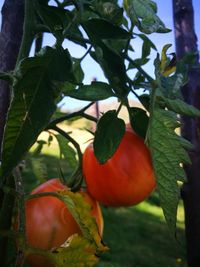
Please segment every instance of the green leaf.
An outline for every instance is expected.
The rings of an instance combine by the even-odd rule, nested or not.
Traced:
[[[37,157],[33,156],[35,157],[30,157],[31,167],[32,167],[32,171],[34,175],[40,182],[41,183],[42,183],[48,180],[48,176],[47,165],[46,165],[44,157]]]
[[[143,34],[138,34],[139,37],[143,40],[142,51],[142,58],[145,58],[149,56],[152,48],[153,49],[156,51],[157,51],[157,49],[153,42],[145,35]]]
[[[76,82],[76,80],[73,74],[73,70],[72,61],[71,57],[67,49],[63,49],[62,47],[52,48],[48,46],[46,47],[45,47],[34,57],[27,58],[21,62],[17,73],[19,82],[17,83],[23,82],[24,84],[24,80],[26,76],[31,75],[30,72],[33,71],[41,70],[42,71],[41,75],[41,79],[44,76],[49,78],[51,82],[66,82],[64,81]],[[30,83],[32,84],[31,80]],[[22,81],[19,80],[22,79]]]
[[[131,107],[129,111],[130,121],[132,127],[136,133],[144,139],[145,139],[148,126],[149,121],[149,117],[147,115],[146,111],[140,108],[135,107]]]
[[[92,35],[93,38],[100,39],[129,39],[131,36],[129,32],[128,32],[124,29],[108,21],[108,20],[96,18],[93,18],[83,23],[84,27],[89,34]]]
[[[61,8],[53,6],[43,5],[39,5],[39,14],[42,19],[43,23],[48,27],[50,32],[59,40],[64,40],[62,39],[67,38],[78,44],[83,46],[83,47],[87,48],[87,46],[84,41],[82,33],[79,28],[74,18],[75,15],[74,15],[73,11],[71,11]],[[68,29],[68,31],[65,30]]]
[[[127,95],[128,91],[128,89],[126,86],[126,82],[127,78],[126,73],[126,68],[124,63],[124,59],[115,51],[102,42],[98,42],[97,44],[95,56],[92,55],[94,54],[91,54],[96,61],[100,64],[103,70],[106,77],[109,81],[115,93],[121,96]]]
[[[156,14],[157,12],[157,7],[155,2],[150,0],[124,0],[123,2],[125,10],[132,21],[138,27],[140,31],[145,33],[148,34],[155,32],[164,33],[171,31],[170,30],[166,28],[164,24]]]
[[[199,117],[200,115],[200,110],[191,105],[190,105],[186,103],[180,99],[170,99],[164,98],[165,103],[167,108],[179,114],[183,115],[194,116],[194,117],[197,116]]]
[[[68,51],[61,48],[54,48],[46,47],[40,54],[35,57],[28,58],[22,61],[18,69],[17,77],[17,81],[14,86],[14,94],[8,114],[3,143],[2,162],[1,170],[3,176],[8,175],[21,159],[24,154],[36,140],[41,131],[44,129],[49,122],[52,115],[56,109],[56,99],[59,93],[59,89],[55,86],[57,81],[62,82],[71,79],[71,60]]]
[[[101,12],[102,16],[106,19],[110,21],[114,24],[119,25],[121,25],[123,21],[123,8],[120,8],[117,4],[110,2],[105,2],[101,3],[100,1],[98,8],[98,11]]]
[[[69,91],[72,90],[74,90],[77,86],[77,84],[81,84],[84,78],[84,73],[81,66],[81,60],[76,58],[73,58],[73,66],[72,68],[73,72],[76,82],[77,83],[73,83],[73,84],[69,82],[62,83],[60,86],[62,93],[64,94]]]
[[[187,149],[191,148],[191,144],[176,134],[175,129],[181,125],[178,121],[177,116],[174,112],[161,109],[157,107],[154,109],[153,114],[151,114],[149,127],[148,132],[147,141],[151,152],[154,169],[157,182],[157,187],[160,197],[161,206],[163,210],[168,225],[173,233],[175,233],[176,225],[177,207],[180,196],[180,192],[179,187],[177,181],[185,181],[186,177],[184,170],[181,164],[186,164],[190,163],[190,160],[186,150]]]
[[[141,103],[145,108],[147,110],[149,110],[150,104],[150,98],[149,94],[143,94],[139,96],[139,99]]]
[[[102,82],[92,82],[91,85],[83,85],[78,87],[78,89],[66,91],[68,92],[64,93],[68,96],[81,100],[94,101],[103,100],[113,96],[115,96],[115,95],[112,90],[112,89],[109,84]]]
[[[138,66],[146,65],[144,64],[148,63],[149,59],[147,58],[137,58],[132,61],[130,62],[129,63],[128,69],[135,69],[136,67],[136,66],[140,65]],[[140,75],[140,72],[139,73]]]
[[[74,170],[77,166],[76,152],[75,151],[69,144],[69,141],[61,135],[57,134],[56,136],[55,134],[56,139],[57,139],[60,151],[60,158],[64,157],[64,160],[65,158],[67,162],[70,167],[70,169],[72,169]]]
[[[40,16],[45,24],[49,29],[49,31],[53,33],[54,34],[56,38],[62,38],[62,33],[64,28],[67,21],[66,18],[67,18],[66,14],[66,10],[65,10],[61,8],[52,6],[44,5],[39,5],[39,12]]]
[[[115,110],[111,110],[107,112],[100,118],[100,119],[97,125],[97,129],[95,133],[94,144],[94,153],[98,160],[101,164],[105,163],[108,159],[112,157],[119,145],[125,132],[125,124],[123,120],[117,117],[117,113]]]

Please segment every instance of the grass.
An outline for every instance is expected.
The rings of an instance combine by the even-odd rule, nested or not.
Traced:
[[[104,236],[104,240],[110,249],[110,251],[102,255],[101,260],[97,267],[161,267],[159,266],[168,267],[185,267],[184,242],[182,241],[184,233],[183,229],[178,228],[178,234],[179,242],[174,239],[170,234],[165,222],[160,208],[146,201],[137,206],[126,208],[103,208],[103,212],[105,224]]]
[[[177,240],[171,236],[164,219],[163,216],[156,193],[154,193],[149,199],[134,207],[122,208],[110,208],[102,207],[105,226],[103,240],[109,247],[109,251],[101,255],[100,261],[97,265],[97,267],[186,267],[184,243],[184,224],[183,207],[180,205],[178,216],[177,231]],[[50,178],[54,178],[59,176],[58,165],[58,158],[54,150],[51,154],[43,154],[40,157],[46,165],[48,172],[45,174]],[[32,171],[32,161],[28,157],[26,167],[23,173],[24,179],[26,181],[26,191],[30,191],[35,185],[35,176]],[[63,159],[60,163],[65,175],[70,175],[67,172],[68,167],[66,162]]]

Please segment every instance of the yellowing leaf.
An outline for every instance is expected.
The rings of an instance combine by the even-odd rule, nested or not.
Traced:
[[[95,265],[98,261],[98,257],[95,254],[96,250],[94,246],[87,239],[82,236],[77,236],[79,235],[75,234],[68,239],[62,247],[55,249],[52,251],[48,251],[37,249],[32,248],[28,248],[27,252],[27,256],[29,254],[35,254],[40,255],[45,258],[46,258],[45,265],[46,263],[48,267],[51,262],[51,266],[58,267],[91,267]]]
[[[167,56],[167,51],[171,46],[171,44],[168,44],[164,46],[162,50],[161,63],[160,67],[160,71],[163,76],[168,76],[174,72],[176,71],[176,64],[175,66],[176,61],[176,57],[175,54],[169,63],[169,60]]]
[[[91,214],[91,207],[85,200],[83,195],[81,195],[85,193],[80,193],[78,192],[74,193],[70,191],[60,191],[56,194],[58,194],[58,198],[64,202],[73,216],[76,221],[79,225],[81,230],[84,237],[93,244],[97,251],[100,252],[106,251],[108,249],[107,247],[103,245],[102,241],[95,219]]]
[[[68,242],[67,246],[66,247],[62,247],[56,250],[52,253],[50,253],[49,257],[56,267],[90,267],[94,266],[97,262],[99,258],[95,256],[95,249],[93,245],[85,238],[77,235],[73,235]]]

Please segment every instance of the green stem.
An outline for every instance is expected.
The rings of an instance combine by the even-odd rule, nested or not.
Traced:
[[[52,120],[46,128],[46,130],[50,129],[60,123],[66,120],[67,120],[71,119],[75,117],[79,117],[80,116],[92,121],[97,122],[97,119],[94,117],[88,114],[84,113],[88,108],[94,104],[94,102],[89,103],[87,106],[86,106],[80,110],[72,113],[70,114],[65,115],[59,118]]]
[[[18,209],[19,221],[18,226],[19,224],[18,232],[19,236],[18,243],[19,244],[18,249],[16,261],[16,267],[20,267],[23,266],[24,260],[25,260],[24,253],[26,246],[26,231],[25,204],[25,198],[23,182],[20,171],[17,167],[14,171],[15,185],[16,191],[18,194]]]
[[[23,33],[22,42],[20,48],[20,49],[17,60],[16,66],[19,62],[21,60],[24,58],[29,56],[30,49],[35,35],[35,28],[36,30],[35,23],[36,25],[35,16],[35,1],[29,0],[25,0],[25,13],[24,22]]]
[[[89,54],[93,46],[91,45],[86,52],[80,59],[80,61],[83,61],[85,57]]]
[[[155,81],[150,75],[149,76],[147,72],[143,70],[143,68],[139,65],[127,55],[126,54],[126,59],[136,68],[137,68],[142,75],[152,84],[153,83],[154,85]]]

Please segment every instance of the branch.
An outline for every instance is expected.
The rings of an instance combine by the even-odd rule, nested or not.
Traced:
[[[154,85],[155,81],[147,72],[143,70],[143,68],[139,65],[127,55],[125,56],[128,61],[136,68],[137,68],[140,73],[152,84],[153,83]]]
[[[72,119],[72,118],[81,116],[86,118],[87,119],[92,121],[97,122],[97,119],[94,117],[85,113],[84,112],[95,103],[93,102],[90,103],[86,106],[80,110],[72,113],[70,114],[65,115],[59,118],[52,120],[47,126],[45,130],[52,129],[52,127],[53,127],[59,123],[60,123],[66,120]]]
[[[24,263],[25,257],[24,251],[26,246],[26,220],[25,215],[26,217],[25,210],[25,198],[23,182],[19,168],[16,168],[13,172],[15,180],[15,187],[19,197],[18,200],[18,218],[19,222],[18,224],[19,228],[18,229],[18,233],[20,237],[18,245],[18,249],[17,256],[16,260],[15,267],[22,267]]]

